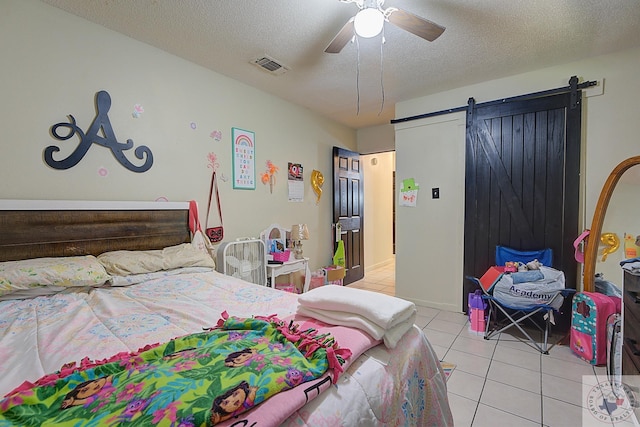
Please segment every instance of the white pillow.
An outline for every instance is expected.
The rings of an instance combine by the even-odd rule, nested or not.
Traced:
[[[189,243],[186,243],[166,248],[160,250],[136,251],[126,251],[126,250],[106,252],[97,257],[109,274],[120,276],[143,274],[186,267],[204,267],[215,268],[215,263],[211,257],[195,248]]]

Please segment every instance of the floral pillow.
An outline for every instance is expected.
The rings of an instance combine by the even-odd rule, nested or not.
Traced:
[[[83,256],[40,258],[16,261],[0,262],[0,295],[5,295],[16,291],[45,286],[72,287],[89,287],[101,286],[111,278],[97,258],[91,255]]]

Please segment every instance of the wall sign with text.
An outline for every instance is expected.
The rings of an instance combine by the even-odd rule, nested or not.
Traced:
[[[237,128],[232,128],[233,172],[233,189],[256,189],[255,155],[255,133]]]

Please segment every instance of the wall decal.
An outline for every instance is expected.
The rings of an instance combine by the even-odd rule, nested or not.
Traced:
[[[108,176],[109,173],[107,168],[103,167],[100,167],[98,170],[98,174],[100,177],[104,177]]]
[[[219,142],[222,138],[222,132],[219,130],[215,130],[210,133],[210,137],[216,141]]]
[[[197,124],[194,122],[190,122],[190,126],[192,130],[196,130],[197,128]]]
[[[210,152],[207,157],[208,157],[208,163],[207,168],[212,168],[214,172],[218,169],[219,165],[219,163],[217,159],[217,155],[213,152]]]
[[[237,128],[232,128],[233,160],[233,189],[250,189],[254,190],[256,186],[255,175],[255,133]]]
[[[135,104],[134,106],[134,110],[132,114],[133,118],[139,118],[142,114],[144,112],[144,108],[139,104]]]
[[[93,143],[110,148],[115,158],[125,167],[134,172],[145,172],[153,165],[153,156],[151,150],[146,146],[139,146],[134,151],[136,159],[145,160],[141,166],[134,165],[124,156],[124,151],[133,148],[133,141],[128,138],[126,143],[119,143],[112,128],[108,115],[111,104],[110,95],[105,91],[99,91],[96,95],[96,101],[97,115],[86,134],[76,124],[75,118],[71,115],[67,116],[72,120],[68,123],[61,122],[52,126],[51,132],[55,138],[61,141],[67,140],[78,134],[80,142],[76,149],[67,158],[58,161],[53,158],[53,154],[60,151],[59,146],[48,146],[44,151],[44,161],[53,168],[62,170],[71,168],[79,163],[85,155]],[[60,127],[69,129],[69,134],[61,135],[57,132]]]
[[[270,160],[266,160],[266,170],[261,176],[261,180],[264,185],[269,184],[270,188],[270,193],[273,193],[273,188],[276,182],[276,178],[275,174],[276,174],[279,168],[273,164]]]

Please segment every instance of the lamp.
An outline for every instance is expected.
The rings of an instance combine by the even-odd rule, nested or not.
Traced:
[[[365,8],[357,13],[354,20],[355,33],[362,37],[367,38],[375,37],[377,35],[381,33],[384,23],[384,15],[378,8]]]
[[[306,224],[294,224],[291,229],[291,239],[293,243],[294,247],[294,256],[296,259],[300,259],[304,258],[303,254],[302,245],[302,240],[309,240],[309,232],[308,228]]]

